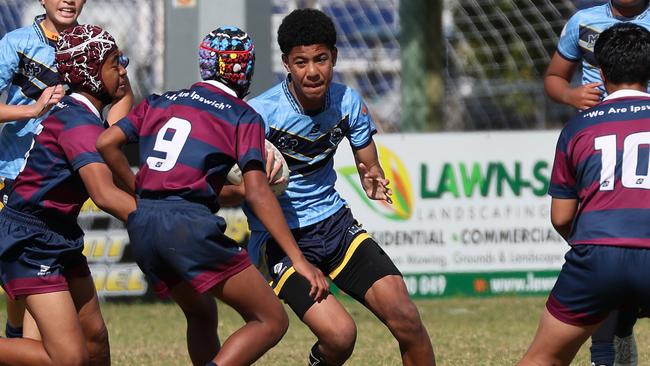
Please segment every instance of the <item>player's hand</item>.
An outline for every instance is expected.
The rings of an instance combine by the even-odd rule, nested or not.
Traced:
[[[297,273],[307,279],[310,283],[311,287],[309,295],[317,302],[324,300],[329,295],[329,283],[321,271],[303,258],[302,260],[296,261],[293,262],[293,266]]]
[[[593,82],[578,87],[570,89],[567,95],[567,101],[569,105],[571,105],[579,110],[584,110],[592,107],[601,102],[602,91],[597,88],[602,85],[602,82]]]
[[[269,185],[284,184],[288,179],[281,176],[280,178],[273,180],[274,177],[281,171],[282,167],[282,161],[275,158],[275,155],[273,149],[267,146],[266,153],[266,173]]]
[[[283,178],[280,178],[274,181],[273,178],[281,171],[282,167],[282,160],[276,159],[275,154],[272,148],[267,145],[266,152],[266,174],[270,185],[272,185],[280,183],[284,183],[287,179]]]
[[[62,99],[65,94],[64,89],[62,85],[56,85],[48,87],[43,91],[38,99],[34,105],[34,117],[40,117],[55,105]]]
[[[368,169],[364,163],[359,163],[357,167],[361,177],[361,182],[364,190],[368,198],[375,200],[383,200],[392,205],[392,198],[391,200],[392,190],[388,187],[389,183],[389,180],[385,179],[380,168],[372,169]]]

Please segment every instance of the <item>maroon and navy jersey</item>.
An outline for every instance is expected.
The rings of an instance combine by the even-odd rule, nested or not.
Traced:
[[[613,93],[597,106],[581,112],[564,127],[558,140],[549,193],[552,197],[562,199],[578,199],[579,206],[568,241],[571,245],[584,244],[598,244],[618,246],[650,248],[650,94],[629,90],[623,90]]]
[[[242,168],[252,161],[258,161],[263,164],[265,160],[264,124],[260,116],[231,90],[217,81],[203,81],[195,84],[188,89],[168,92],[162,95],[152,95],[142,102],[123,119],[116,124],[125,134],[130,142],[139,142],[140,154],[140,169],[136,176],[136,193],[140,198],[157,199],[176,197],[205,204],[214,211],[218,210],[217,198],[230,169],[236,163]]]
[[[104,163],[95,146],[97,138],[104,130],[104,125],[98,110],[82,95],[74,93],[65,97],[53,108],[51,113],[41,124],[31,148],[27,154],[24,166],[16,179],[6,205],[19,211],[33,215],[50,221],[75,223],[82,205],[89,197],[78,170],[89,163]]]

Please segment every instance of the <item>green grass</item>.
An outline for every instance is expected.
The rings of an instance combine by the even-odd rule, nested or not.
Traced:
[[[485,299],[466,298],[424,301],[419,299],[416,303],[431,336],[439,365],[513,365],[525,351],[533,337],[545,299],[541,297],[500,297]],[[179,309],[172,303],[106,303],[101,306],[110,332],[113,365],[190,365],[185,346],[185,321]],[[369,311],[353,301],[343,301],[357,323],[358,337],[354,354],[346,365],[400,365],[397,344],[388,331]],[[306,356],[315,339],[309,331],[287,308],[290,314],[291,327],[281,342],[264,356],[256,365],[285,366],[306,364]],[[223,340],[243,323],[233,309],[219,303],[219,335]],[[650,327],[646,321],[639,321],[635,331],[638,342],[650,338]],[[650,345],[639,344],[639,365],[650,364]],[[574,363],[578,365],[588,365],[588,346],[583,346]]]

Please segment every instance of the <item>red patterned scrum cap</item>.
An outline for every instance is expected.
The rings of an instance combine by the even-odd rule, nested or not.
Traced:
[[[71,88],[83,90],[95,94],[103,93],[103,83],[101,79],[101,69],[106,57],[113,51],[118,49],[113,37],[99,26],[85,24],[70,28],[62,32],[59,37],[55,59],[58,72],[62,78]]]

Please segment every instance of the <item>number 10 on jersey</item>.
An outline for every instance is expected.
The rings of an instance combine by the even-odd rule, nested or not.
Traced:
[[[639,153],[642,146],[645,147],[645,154],[650,155],[650,132],[640,132],[629,135],[625,139],[623,145],[623,155],[621,161],[621,183],[624,188],[650,189],[650,156],[643,159],[639,159]],[[617,157],[617,139],[615,134],[596,137],[594,140],[594,148],[601,151],[600,191],[610,191],[614,189],[614,185]],[[642,168],[639,163],[646,163]]]

